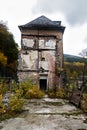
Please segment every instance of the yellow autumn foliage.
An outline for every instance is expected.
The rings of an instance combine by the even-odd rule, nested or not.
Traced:
[[[2,94],[0,94],[0,103],[2,100]]]
[[[7,63],[7,58],[1,51],[0,53],[0,63],[5,66]]]

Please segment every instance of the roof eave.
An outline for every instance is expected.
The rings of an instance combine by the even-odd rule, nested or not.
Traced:
[[[60,31],[63,33],[64,33],[65,27],[63,26],[53,26],[55,27],[49,26],[35,26],[31,27],[33,26],[28,27],[22,26],[18,26],[20,30],[20,31],[27,30],[51,30],[49,31],[53,30]]]

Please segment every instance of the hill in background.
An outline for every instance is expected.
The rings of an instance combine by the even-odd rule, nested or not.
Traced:
[[[84,61],[82,57],[73,55],[65,54],[64,55],[64,61],[69,62],[83,62]]]

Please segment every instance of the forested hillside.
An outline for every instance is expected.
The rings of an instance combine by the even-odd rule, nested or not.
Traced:
[[[66,54],[64,54],[64,61],[69,62],[83,62],[83,58],[79,56],[72,55]]]

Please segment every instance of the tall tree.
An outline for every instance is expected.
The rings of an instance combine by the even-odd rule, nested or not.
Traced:
[[[82,52],[81,52],[78,54],[84,58],[87,58],[87,48],[85,49],[83,49]]]
[[[83,87],[86,91],[87,93],[87,48],[85,49],[83,49],[81,53],[78,54],[81,55],[83,57],[83,61],[84,63],[82,76],[83,82]]]
[[[7,26],[2,22],[0,22],[0,52],[4,54],[7,58],[7,63],[6,68],[10,68],[8,69],[13,73],[11,74],[16,73],[17,67],[18,52],[18,46],[14,39],[13,34],[10,32],[9,31]]]

